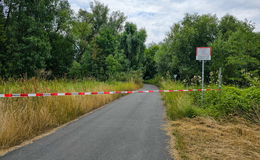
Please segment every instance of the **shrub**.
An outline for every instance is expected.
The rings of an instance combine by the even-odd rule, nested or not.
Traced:
[[[246,89],[241,89],[234,87],[224,87],[223,91],[219,92],[207,92],[205,98],[205,102],[204,107],[208,114],[214,117],[223,117],[238,116],[243,117],[247,119],[252,121],[259,122],[260,120],[260,92],[259,88],[255,87],[251,87]]]
[[[180,92],[166,93],[162,93],[163,98],[165,102],[167,115],[171,120],[179,119],[185,117],[195,117],[199,115],[210,116],[216,118],[224,118],[228,119],[234,116],[242,117],[248,120],[259,123],[260,121],[260,91],[259,87],[254,86],[246,89],[241,89],[236,87],[228,86],[224,86],[223,91],[211,91],[205,92],[204,102],[202,106],[201,99],[201,92]],[[161,89],[186,89],[182,83],[170,81],[154,79],[149,81],[155,84],[159,84]],[[216,88],[216,86],[208,86],[208,88]],[[197,86],[196,88],[201,88]]]

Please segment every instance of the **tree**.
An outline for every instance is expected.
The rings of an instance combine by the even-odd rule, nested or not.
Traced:
[[[217,20],[216,16],[204,15],[200,16],[196,14],[191,15],[187,13],[183,20],[177,24],[173,25],[170,32],[165,39],[164,43],[161,49],[159,49],[165,53],[161,53],[161,57],[157,59],[159,60],[159,65],[164,65],[158,67],[164,69],[163,74],[170,74],[170,75],[178,73],[179,78],[189,80],[195,75],[200,74],[200,63],[195,60],[196,51],[196,47],[204,46],[208,46],[209,43],[213,42],[216,37],[217,33]],[[209,72],[208,65],[205,72]]]
[[[118,11],[111,12],[107,6],[97,1],[90,2],[90,11],[80,9],[75,18],[70,7],[68,0],[46,0],[30,1],[6,0],[0,2],[0,57],[1,77],[6,78],[12,77],[17,78],[23,77],[28,78],[35,76],[43,77],[41,74],[48,78],[55,78],[66,77],[67,73],[72,79],[73,76],[80,77],[93,77],[104,81],[117,72],[125,72],[129,71],[130,61],[124,54],[124,50],[121,46],[122,34],[126,18],[122,12]],[[136,69],[141,66],[144,57],[143,53],[145,48],[144,42],[146,37],[146,33],[144,29],[136,30],[130,39],[134,57],[131,62]]]
[[[178,60],[176,55],[172,53],[171,45],[169,45],[169,42],[164,42],[166,43],[161,43],[159,47],[159,50],[157,51],[155,56],[156,66],[158,70],[158,74],[166,78],[173,78],[174,73],[175,74],[179,74],[178,65]]]
[[[222,67],[223,71],[223,78],[225,83],[230,83],[242,85],[248,85],[249,82],[246,81],[243,75],[249,72],[254,76],[260,76],[257,72],[259,64],[259,57],[257,53],[259,53],[259,49],[257,49],[259,45],[259,39],[256,33],[253,32],[253,26],[249,22],[245,21],[245,22],[237,20],[234,16],[228,15],[222,17],[220,21],[218,26],[219,32],[215,41],[210,44],[214,49],[213,60],[214,60],[212,64],[211,69],[213,72],[217,72],[218,68]]]
[[[246,22],[240,21],[233,16],[231,15],[226,15],[221,18],[221,19],[218,26],[220,32],[223,37],[224,40],[227,40],[232,33],[237,31],[240,30],[252,32],[254,28],[250,23]]]
[[[5,64],[6,56],[5,52],[6,52],[5,44],[4,44],[6,40],[6,36],[4,28],[4,25],[6,20],[4,14],[4,6],[3,2],[0,2],[0,69],[1,67],[0,72],[1,75],[5,75],[6,73]]]
[[[47,71],[51,71],[53,79],[55,77],[57,77],[58,78],[66,76],[67,72],[68,73],[73,61],[74,57],[74,52],[73,43],[71,42],[71,38],[68,36],[64,36],[60,34],[56,33],[50,33],[49,38],[50,36],[51,49],[50,56],[47,60],[46,58],[46,65],[47,63],[46,69]]]
[[[196,47],[205,46],[211,46],[213,49],[213,53],[212,60],[207,63],[205,70],[208,76],[210,70],[216,77],[220,67],[223,69],[223,78],[225,83],[243,85],[249,85],[250,82],[248,81],[246,76],[250,75],[254,77],[259,77],[259,65],[260,67],[259,46],[260,42],[259,33],[254,33],[253,31],[254,27],[250,22],[237,20],[234,16],[228,15],[221,18],[220,21],[215,16],[209,15],[200,15],[195,14],[191,15],[187,14],[182,21],[173,25],[170,32],[166,37],[164,41],[160,46],[155,58],[158,68],[158,73],[164,76],[171,78],[173,74],[178,74],[181,81],[185,79],[189,82],[194,75],[200,75],[200,69],[201,67],[199,62],[195,60]],[[206,77],[206,81],[209,81],[209,77]]]
[[[105,80],[109,78],[111,68],[106,66],[107,63],[111,64],[110,62],[114,61],[115,55],[121,54],[119,39],[120,41],[120,32],[123,28],[123,24],[126,18],[122,12],[117,11],[110,13],[108,7],[97,1],[95,1],[90,4],[90,12],[84,10],[80,10],[78,14],[77,20],[73,24],[73,36],[75,41],[75,45],[77,52],[76,56],[76,60],[81,64],[82,70],[82,75],[94,77],[100,80]]]
[[[71,32],[72,18],[72,11],[70,8],[69,2],[67,0],[57,1],[55,8],[55,16],[53,22],[53,28],[51,32],[49,32],[49,41],[51,45],[50,57],[46,60],[46,65],[47,63],[46,70],[53,72],[52,73],[52,77],[63,77],[68,73],[69,69],[71,66],[75,55],[74,52],[73,43],[74,45],[73,40]]]
[[[144,56],[144,79],[150,79],[154,78],[155,74],[157,73],[157,69],[155,59],[155,55],[158,51],[159,50],[159,46],[155,44],[150,45],[145,51]]]
[[[52,27],[52,21],[54,17],[54,12],[55,8],[53,7],[55,2],[54,0],[28,1],[6,0],[4,2],[6,19],[4,25],[4,30],[6,34],[5,47],[6,49],[4,54],[6,58],[4,63],[3,63],[6,68],[6,73],[3,74],[8,77],[13,76],[17,77],[25,75],[29,77],[36,75],[37,71],[40,70],[45,69],[46,65],[45,61],[50,55],[51,46],[49,42],[48,34]]]
[[[123,71],[123,66],[122,66],[117,58],[118,57],[112,56],[114,55],[110,55],[108,56],[107,56],[105,61],[106,63],[107,73],[110,78],[114,77],[116,74]]]
[[[138,32],[137,27],[135,24],[127,22],[125,25],[124,31],[121,36],[121,47],[124,51],[124,53],[129,61],[130,61],[130,64],[131,68],[136,69],[142,67],[143,60],[145,47],[145,42],[147,35],[146,36],[146,31],[143,29],[139,30]]]
[[[240,31],[234,32],[232,33],[229,38],[226,44],[226,48],[228,55],[225,59],[226,63],[224,65],[224,77],[227,83],[236,83],[240,85],[248,85],[249,82],[246,81],[243,74],[248,73],[252,74],[252,76],[257,77],[259,77],[260,62],[259,55],[259,46],[260,40],[255,33],[251,32],[247,32],[239,30]]]

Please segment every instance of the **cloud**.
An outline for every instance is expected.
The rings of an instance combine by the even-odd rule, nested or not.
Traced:
[[[145,28],[148,34],[147,43],[156,42],[156,43],[162,41],[172,25],[179,22],[183,18],[186,13],[210,14],[214,14],[219,18],[227,14],[235,15],[239,20],[243,20],[247,19],[255,23],[255,31],[260,32],[260,0],[228,0],[230,1],[222,0],[215,1],[209,0],[119,0],[98,0],[107,5],[113,11],[119,10],[125,13],[128,18],[127,20],[137,24],[138,28]],[[89,9],[89,3],[93,0],[69,0],[70,3],[73,10],[76,12],[81,8],[84,9]]]

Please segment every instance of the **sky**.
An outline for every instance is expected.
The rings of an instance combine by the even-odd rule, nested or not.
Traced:
[[[252,22],[255,26],[255,31],[260,33],[260,0],[98,0],[103,3],[109,7],[111,11],[119,11],[123,12],[127,17],[127,21],[137,24],[138,28],[145,28],[148,35],[146,43],[147,44],[154,42],[157,43],[163,40],[166,34],[170,31],[170,27],[175,23],[177,23],[182,20],[186,13],[198,13],[199,15],[204,14],[210,14],[215,15],[220,18],[225,15],[229,14],[233,15],[240,20],[244,20],[246,19]],[[89,11],[89,4],[93,0],[69,0],[72,9],[76,12],[81,8]]]

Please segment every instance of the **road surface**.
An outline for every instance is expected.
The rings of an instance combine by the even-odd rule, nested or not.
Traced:
[[[131,94],[123,97],[88,115],[60,129],[56,132],[22,148],[15,150],[0,158],[0,160],[171,160],[167,150],[167,144],[168,138],[162,128],[164,123],[163,119],[164,115],[164,111],[161,99],[159,93],[144,93],[139,94]],[[154,86],[145,84],[143,90],[158,89]]]

